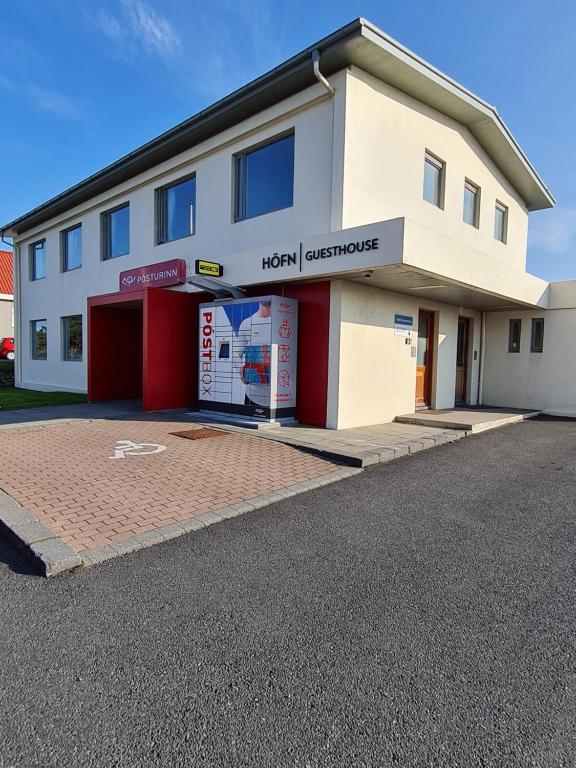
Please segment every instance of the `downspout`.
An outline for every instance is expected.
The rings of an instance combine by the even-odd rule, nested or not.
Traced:
[[[316,78],[326,89],[332,97],[335,95],[335,89],[321,72],[320,69],[320,54],[317,48],[312,53],[312,58],[314,74]]]
[[[4,230],[0,230],[0,241],[6,245],[12,248],[13,253],[14,303],[14,336],[16,341],[15,348],[16,355],[14,363],[14,374],[15,382],[21,379],[21,362],[20,323],[21,291],[19,246],[15,242],[15,237],[12,238],[12,243],[9,243],[4,236]]]
[[[480,349],[479,352],[478,383],[477,406],[483,406],[483,390],[484,374],[485,352],[486,321],[486,312],[482,309],[481,316]]]

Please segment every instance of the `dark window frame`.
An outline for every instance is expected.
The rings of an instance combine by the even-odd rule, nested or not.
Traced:
[[[48,350],[48,324],[46,318],[42,318],[38,319],[30,320],[30,328],[31,358],[32,360],[45,361],[47,360]],[[35,328],[36,323],[44,323],[46,327],[46,348],[44,356],[38,356],[36,353],[36,348],[35,339],[38,332]]]
[[[481,187],[469,179],[465,177],[464,186],[463,215],[463,222],[479,230],[481,201]],[[474,204],[473,221],[469,222],[464,218],[465,208],[464,204],[466,189],[474,193]]]
[[[156,245],[160,245],[184,239],[196,235],[197,229],[197,179],[196,171],[159,187],[155,189],[155,200],[156,238],[155,236]],[[194,201],[193,232],[174,238],[167,239],[167,228],[166,195],[167,191],[192,179],[195,179]]]
[[[532,318],[531,331],[531,344],[530,349],[531,353],[543,353],[544,335],[544,317],[539,317],[537,318]],[[536,339],[538,326],[541,328],[540,337],[540,343],[538,344]]]
[[[257,143],[233,155],[233,222],[237,223],[253,219],[265,215],[294,207],[294,191],[296,146],[295,129],[291,128],[281,133]],[[291,136],[294,140],[293,152],[292,195],[292,202],[288,205],[284,205],[250,216],[246,216],[246,157],[266,147],[281,141]]]
[[[81,222],[79,223],[60,231],[61,270],[62,273],[75,271],[83,267],[83,226]],[[67,264],[68,254],[68,242],[67,237],[69,233],[78,229],[82,232],[81,255],[80,253],[81,259],[80,263],[77,267],[68,268]]]
[[[101,213],[100,217],[101,247],[101,261],[107,261],[114,260],[123,256],[129,255],[131,244],[131,228],[130,201],[118,205]],[[128,224],[128,250],[122,253],[115,255],[111,255],[110,226],[110,216],[115,213],[128,208],[129,215]]]
[[[508,238],[508,229],[509,207],[497,200],[496,200],[494,208],[494,232],[493,230],[494,240],[503,244],[507,244]],[[497,237],[496,232],[496,212],[499,211],[503,214],[502,237]]]
[[[509,320],[508,350],[509,353],[519,353],[521,348],[521,341],[522,323],[521,319],[515,318]],[[517,347],[515,348],[513,343],[515,338],[514,329],[517,328]]]
[[[434,207],[441,210],[445,209],[446,166],[446,162],[426,148],[424,157],[422,191],[423,200]],[[425,195],[426,162],[440,171],[438,190],[438,202],[428,200]]]
[[[84,323],[82,314],[77,314],[73,315],[61,316],[61,331],[62,353],[62,360],[66,362],[82,362],[83,358],[84,346],[83,341]],[[67,354],[67,339],[69,336],[69,331],[67,331],[67,321],[78,319],[80,320],[81,330],[81,353],[80,357],[72,357]]]
[[[36,276],[36,248],[42,244],[44,251],[46,250],[46,239],[44,238],[29,244],[29,277],[30,281],[35,281],[45,279],[47,276],[47,266],[45,260],[45,274],[40,277]]]

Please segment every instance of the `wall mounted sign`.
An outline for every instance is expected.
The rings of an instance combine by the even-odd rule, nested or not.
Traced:
[[[399,314],[395,314],[394,319],[394,335],[399,336],[410,337],[413,329],[413,317]]]
[[[164,287],[186,283],[186,261],[183,259],[176,259],[168,261],[154,264],[121,272],[119,278],[119,288],[120,292],[126,292],[138,290],[148,287]]]
[[[212,277],[222,277],[223,273],[223,266],[220,264],[215,262],[202,260],[195,260],[195,273],[198,275],[202,275]]]
[[[282,267],[299,265],[300,272],[304,263],[336,257],[372,251],[377,251],[380,247],[379,237],[374,237],[363,240],[355,240],[313,249],[304,249],[302,241],[299,245],[298,251],[283,253],[275,252],[271,255],[262,257],[262,270],[277,269]]]

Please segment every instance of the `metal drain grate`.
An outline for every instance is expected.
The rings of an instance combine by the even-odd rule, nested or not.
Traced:
[[[199,429],[194,429],[170,433],[171,435],[187,439],[194,440],[210,438],[220,436],[224,436],[226,433],[222,431],[208,428],[197,428]]]

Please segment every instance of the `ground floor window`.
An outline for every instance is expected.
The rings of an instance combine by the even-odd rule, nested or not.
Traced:
[[[39,360],[47,360],[47,323],[46,319],[40,319],[31,321],[31,343],[32,347],[31,351],[32,359]]]
[[[72,316],[62,317],[63,360],[68,361],[81,361],[83,354],[82,325],[82,315]]]
[[[509,329],[508,352],[512,353],[516,353],[520,352],[521,330],[521,319],[511,319],[509,322]]]
[[[543,352],[544,321],[544,318],[533,318],[532,321],[531,346],[531,352],[539,353]]]

